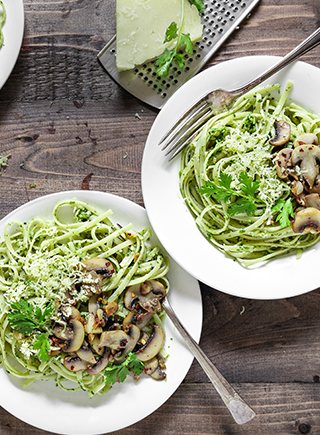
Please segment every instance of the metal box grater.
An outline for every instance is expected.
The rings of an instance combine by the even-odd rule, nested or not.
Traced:
[[[106,70],[115,81],[135,97],[156,108],[160,109],[176,90],[198,72],[209,59],[219,48],[246,17],[248,17],[252,9],[258,4],[260,0],[203,0],[206,6],[205,11],[201,14],[203,27],[204,27],[202,39],[194,44],[194,50],[193,55],[186,55],[186,61],[183,69],[172,65],[168,76],[158,77],[156,73],[155,61],[150,61],[131,70],[118,72],[116,65],[116,35],[112,38],[98,54],[98,59]]]

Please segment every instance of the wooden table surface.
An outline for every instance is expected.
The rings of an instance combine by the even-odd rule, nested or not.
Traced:
[[[0,179],[0,218],[26,202],[43,195],[61,191],[81,189],[84,178],[91,174],[90,189],[104,191],[122,196],[143,206],[140,176],[142,156],[147,135],[158,112],[139,101],[122,89],[110,78],[97,61],[97,53],[115,32],[115,0],[24,0],[25,12],[25,33],[21,52],[12,74],[0,92],[0,155],[12,154],[7,169]],[[320,293],[319,289],[295,298],[270,301],[247,300],[227,295],[201,284],[204,318],[201,347],[257,414],[255,419],[243,426],[236,425],[200,367],[195,360],[182,384],[168,401],[151,415],[133,426],[113,433],[119,435],[136,435],[236,434],[259,435],[320,434]],[[246,55],[284,55],[311,33],[320,25],[320,0],[261,0],[260,4],[212,58],[207,66]],[[0,407],[0,435],[6,435],[47,433],[21,422]],[[301,59],[320,68],[320,46]]]

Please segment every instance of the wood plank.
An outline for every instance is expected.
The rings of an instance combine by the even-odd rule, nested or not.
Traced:
[[[172,396],[167,402],[151,415],[134,425],[119,431],[112,432],[113,435],[148,435],[152,434],[175,435],[195,434],[200,435],[268,435],[273,434],[290,435],[311,434],[315,435],[320,433],[320,416],[318,411],[320,406],[320,384],[272,384],[268,383],[254,384],[233,384],[234,388],[251,404],[256,413],[256,417],[250,422],[245,425],[239,426],[234,422],[225,406],[221,402],[212,388],[211,384],[190,384],[184,383]],[[17,435],[22,433],[39,434],[49,433],[30,426],[13,417],[0,407],[1,435]]]

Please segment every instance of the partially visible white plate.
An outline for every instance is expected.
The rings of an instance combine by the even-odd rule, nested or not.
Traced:
[[[3,47],[0,50],[0,89],[2,88],[10,75],[14,67],[18,57],[23,39],[24,27],[24,11],[23,0],[2,0],[6,10],[6,21],[3,27],[4,43]]]
[[[252,269],[246,269],[231,259],[226,257],[210,244],[200,232],[181,197],[179,189],[179,178],[180,160],[179,155],[170,163],[158,143],[164,134],[187,108],[208,91],[219,88],[232,89],[244,84],[277,62],[280,58],[273,56],[253,56],[230,60],[212,67],[195,76],[174,94],[159,113],[152,127],[146,142],[142,165],[142,186],[144,202],[150,222],[160,241],[171,256],[188,272],[202,282],[216,289],[231,295],[255,299],[276,299],[294,296],[310,291],[320,286],[320,280],[317,273],[320,256],[320,244],[304,253],[299,261],[295,256],[278,259],[260,267]],[[320,70],[304,62],[297,62],[278,73],[264,83],[270,84],[280,82],[283,90],[287,80],[294,80],[293,90],[290,95],[293,100],[320,114],[320,101],[319,96]]]
[[[153,412],[171,396],[186,376],[193,359],[192,355],[170,321],[165,319],[166,335],[165,349],[170,356],[167,360],[167,381],[156,381],[149,377],[142,377],[137,383],[130,378],[122,384],[117,384],[105,395],[89,399],[84,391],[69,393],[62,391],[52,382],[37,382],[23,391],[19,381],[7,375],[4,369],[0,367],[0,405],[21,420],[40,429],[60,434],[77,435],[103,434],[122,429],[139,421]],[[94,205],[99,210],[112,209],[114,213],[110,219],[123,225],[131,222],[137,231],[150,226],[145,210],[141,207],[123,198],[97,191],[68,191],[42,197],[27,203],[11,213],[0,222],[0,234],[3,234],[4,225],[13,220],[26,221],[38,215],[49,217],[54,205],[61,200],[76,198]],[[169,277],[171,285],[169,299],[178,316],[197,342],[200,338],[202,323],[202,304],[198,282],[172,261]],[[150,240],[154,243],[159,243],[155,236]]]

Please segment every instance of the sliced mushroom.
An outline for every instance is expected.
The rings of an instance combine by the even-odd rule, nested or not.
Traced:
[[[55,326],[52,332],[53,332],[54,336],[62,340],[71,339],[73,334],[72,330],[66,328],[62,326]]]
[[[79,372],[83,371],[88,367],[88,363],[77,356],[76,357],[72,356],[66,356],[63,362],[65,367],[69,370],[75,372]]]
[[[72,305],[67,304],[63,305],[60,302],[56,301],[57,314],[61,320],[61,323],[66,323],[71,319],[81,318],[81,315],[78,309],[77,309]]]
[[[320,210],[320,198],[319,194],[315,193],[307,195],[304,198],[304,202],[306,207],[313,207],[319,210]]]
[[[154,280],[148,280],[141,284],[138,284],[128,287],[125,293],[124,300],[125,307],[132,310],[137,302],[144,310],[149,311],[161,311],[160,299],[166,295],[166,290],[164,286],[160,281]]]
[[[99,257],[93,257],[95,258],[90,258],[83,261],[82,262],[85,266],[87,272],[91,272],[93,271],[104,279],[111,277],[114,272],[114,269],[112,264],[109,260]]]
[[[100,341],[100,336],[96,334],[88,334],[88,340],[91,347],[97,354],[101,356],[104,352],[104,347],[100,347],[99,345]]]
[[[103,331],[102,327],[99,324],[99,322],[97,322],[97,317],[95,314],[91,313],[90,312],[87,316],[87,318],[85,324],[85,332],[88,334],[101,334]]]
[[[79,320],[73,319],[71,319],[68,325],[66,330],[67,332],[66,338],[67,338],[65,343],[62,349],[65,352],[73,352],[77,351],[81,347],[84,340],[84,328],[82,324]]]
[[[291,189],[294,195],[297,197],[303,193],[304,189],[304,187],[300,180],[293,180],[292,185],[292,189]]]
[[[87,373],[91,375],[95,375],[99,373],[103,370],[105,369],[109,362],[110,350],[111,349],[105,348],[104,352],[100,359],[92,366],[87,367]]]
[[[120,330],[104,331],[101,335],[101,340],[99,344],[100,348],[101,347],[105,346],[112,349],[116,352],[115,359],[119,359],[126,355],[133,350],[140,336],[140,329],[135,325],[130,325],[127,330],[127,332]]]
[[[313,185],[312,188],[310,188],[307,186],[305,186],[306,190],[310,193],[319,193],[320,195],[320,177],[319,173],[316,177]]]
[[[156,370],[158,368],[159,362],[156,356],[150,360],[145,362],[144,365],[144,373],[148,375],[152,375]]]
[[[295,217],[292,224],[292,228],[295,233],[306,233],[311,232],[316,233],[320,231],[320,210],[313,207],[309,207],[298,211],[295,213]]]
[[[311,189],[314,183],[315,179],[319,172],[319,167],[318,162],[320,158],[320,147],[313,145],[304,145],[297,147],[293,150],[291,158],[293,166],[300,164],[301,174],[308,184]]]
[[[76,351],[78,357],[92,365],[96,363],[96,360],[91,350],[86,342],[84,341],[82,345],[78,351]]]
[[[88,304],[88,309],[89,313],[93,313],[94,315],[97,313],[98,309],[101,309],[101,304],[98,298],[102,298],[97,294],[93,294],[89,299]]]
[[[154,313],[153,311],[150,312],[140,309],[137,311],[133,311],[131,312],[124,318],[123,323],[123,328],[125,331],[127,327],[128,328],[130,324],[133,324],[139,327],[140,330],[146,326],[152,317]]]
[[[276,170],[279,177],[283,179],[287,177],[292,169],[292,165],[291,158],[293,149],[289,148],[284,148],[278,152],[275,158],[275,160]]]
[[[163,345],[165,339],[165,335],[161,327],[154,325],[153,330],[150,336],[145,345],[140,348],[137,352],[137,358],[141,361],[146,361],[150,360],[157,355],[160,351]]]
[[[269,143],[274,146],[278,146],[282,145],[286,143],[290,140],[291,130],[291,125],[287,122],[283,120],[277,120],[279,121],[275,121],[274,125],[275,131],[275,136],[271,141],[270,139]]]
[[[153,379],[158,380],[164,380],[166,377],[166,373],[164,372],[165,366],[165,364],[161,356],[159,354],[157,357],[158,364],[156,370],[152,373],[150,375]]]
[[[312,133],[303,133],[303,134],[299,136],[295,139],[293,143],[294,147],[296,147],[305,144],[318,144],[318,138],[316,134]]]

